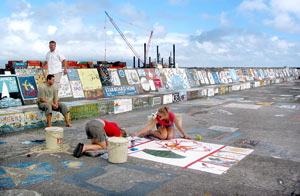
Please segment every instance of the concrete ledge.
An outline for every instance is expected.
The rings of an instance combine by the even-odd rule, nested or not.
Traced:
[[[119,96],[108,98],[101,98],[89,100],[81,100],[69,102],[65,102],[70,110],[70,114],[69,117],[71,121],[76,120],[100,116],[108,114],[116,114],[144,108],[154,107],[153,106],[169,104],[189,100],[215,96],[216,95],[220,95],[232,92],[274,84],[295,80],[295,77],[291,77],[287,78],[279,78],[271,80],[254,81],[205,86],[175,91],[154,92],[141,95],[133,95]],[[44,112],[40,111],[36,105],[25,105],[27,106],[22,106],[0,110],[0,135],[10,132],[14,132],[34,128],[46,126],[46,118]],[[64,119],[62,114],[58,112],[54,112],[52,119],[53,125],[61,124]]]

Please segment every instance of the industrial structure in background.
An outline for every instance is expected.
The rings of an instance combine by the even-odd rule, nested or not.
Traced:
[[[145,42],[144,45],[144,60],[142,60],[140,56],[133,47],[130,43],[126,37],[115,22],[111,16],[105,11],[105,13],[109,20],[118,32],[124,41],[133,53],[134,54],[133,59],[133,68],[139,67],[140,69],[141,65],[141,61],[143,65],[142,67],[145,68],[158,67],[159,65],[162,67],[176,68],[175,67],[175,44],[173,44],[173,54],[172,56],[172,52],[170,53],[169,60],[169,64],[165,64],[165,67],[163,58],[160,57],[159,48],[159,46],[157,46],[157,53],[156,62],[152,62],[151,59],[150,55],[149,58],[148,64],[147,65],[147,61],[149,53],[149,49],[151,44],[153,33],[153,31],[150,32],[150,36],[147,45]],[[105,59],[106,57],[106,46],[105,48]],[[136,57],[138,62],[137,63],[137,67],[136,64]]]

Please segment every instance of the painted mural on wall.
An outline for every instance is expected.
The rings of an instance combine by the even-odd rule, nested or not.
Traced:
[[[205,83],[206,84],[208,84],[206,85],[210,84],[207,73],[205,70],[200,71],[202,72],[202,75],[204,79]]]
[[[114,100],[114,112],[115,114],[119,113],[128,112],[126,111],[131,111],[132,109],[132,99],[118,99]]]
[[[25,100],[36,99],[38,95],[38,88],[36,83],[35,78],[34,76],[18,76],[19,85],[21,93],[22,99]]]
[[[186,73],[189,83],[191,87],[198,87],[200,84],[200,79],[196,69],[186,69]]]
[[[164,88],[163,84],[162,83],[159,69],[149,68],[145,68],[147,69],[144,69],[146,74],[146,78],[147,78],[151,86],[151,90],[154,91],[157,89],[163,90]],[[153,86],[154,83],[154,88]]]
[[[42,74],[36,75],[34,75],[37,86],[38,87],[43,83],[47,82],[46,81],[46,74],[45,76],[42,72]],[[42,71],[41,69],[40,71]]]
[[[67,69],[67,71],[68,77],[70,81],[79,81],[80,79],[78,74],[77,69]]]
[[[209,70],[207,73],[207,76],[210,84],[213,85],[215,84],[215,82],[212,74]]]
[[[117,69],[108,69],[109,77],[110,75],[110,80],[113,86],[120,86],[121,84],[120,79],[118,74]]]
[[[103,90],[105,97],[119,96],[126,95],[133,95],[138,94],[138,92],[136,86],[113,86],[109,87],[104,87]]]
[[[218,72],[212,72],[213,78],[216,84],[219,84],[220,82],[218,75]]]
[[[229,72],[233,82],[238,82],[239,80],[238,76],[237,75],[236,70],[232,69],[230,69]]]
[[[136,85],[140,84],[140,82],[138,74],[136,70],[134,69],[126,69],[125,72],[126,77],[129,85]]]
[[[80,82],[81,80],[83,90],[90,90],[101,89],[102,86],[100,80],[99,75],[97,69],[78,69],[78,74],[80,78]]]
[[[163,76],[163,74],[166,78],[162,80],[163,83],[166,89],[171,90],[177,90],[186,89],[190,87],[188,83],[187,77],[184,69],[166,68],[160,70],[161,72],[161,76]]]
[[[112,84],[111,79],[109,74],[108,69],[107,67],[99,67],[101,68],[97,68],[99,75],[101,80],[102,86],[112,86]]]
[[[148,91],[147,92],[151,90],[151,87],[149,81],[145,78],[147,77],[142,77],[140,78],[141,84],[141,85],[144,91]],[[155,86],[154,87],[155,89]]]
[[[70,84],[72,92],[73,98],[84,98],[85,96],[83,91],[82,86],[80,81],[70,81]]]
[[[146,77],[146,73],[144,69],[136,69],[138,73],[139,77]]]
[[[118,77],[119,75],[120,85],[128,85],[128,82],[126,77],[125,70],[123,69],[117,69]]]
[[[69,118],[71,119],[69,120],[74,120],[99,116],[99,104],[97,103],[90,103],[92,104],[88,104],[72,106],[69,107],[70,113]]]
[[[67,75],[62,74],[61,79],[59,85],[58,97],[60,98],[73,97],[73,96],[69,80]]]
[[[17,84],[16,77],[14,76],[0,76],[0,91],[3,97],[4,92],[5,93],[15,93],[19,92],[19,89]]]

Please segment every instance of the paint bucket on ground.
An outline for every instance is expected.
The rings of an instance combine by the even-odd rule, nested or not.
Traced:
[[[63,136],[63,131],[64,131],[62,127],[47,127],[46,129],[45,127],[46,133],[46,148],[51,149],[56,149],[61,147]]]
[[[178,121],[180,126],[182,126],[182,114],[180,113],[174,113],[176,118],[177,118]],[[152,115],[147,116],[147,120],[149,124],[156,118],[156,115],[152,114]],[[157,129],[155,124],[151,129],[152,131],[156,131]]]
[[[108,139],[108,161],[112,163],[122,163],[127,162],[128,150],[128,139],[121,137],[112,137]]]

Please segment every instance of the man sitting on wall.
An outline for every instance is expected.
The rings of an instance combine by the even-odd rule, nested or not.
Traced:
[[[72,127],[72,126],[69,121],[68,115],[69,111],[67,106],[63,103],[59,103],[56,91],[56,89],[53,84],[55,83],[55,79],[54,75],[50,74],[49,74],[46,79],[46,83],[44,83],[39,86],[38,97],[38,108],[44,111],[46,115],[47,119],[47,126],[50,127],[51,125],[52,111],[58,111],[62,113],[65,119],[66,125],[68,127]]]

